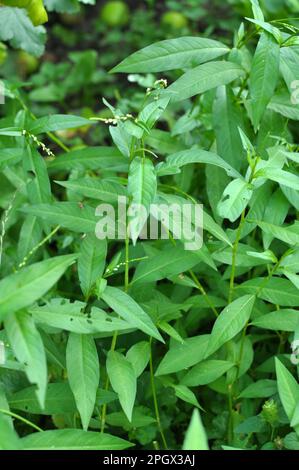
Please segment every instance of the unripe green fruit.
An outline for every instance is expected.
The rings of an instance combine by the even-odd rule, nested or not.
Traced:
[[[130,14],[128,6],[124,2],[120,1],[109,1],[102,7],[100,18],[106,25],[114,27],[115,26],[121,26],[127,24],[129,20],[129,14]]]
[[[162,23],[175,29],[181,29],[187,26],[188,24],[187,18],[185,16],[178,12],[172,11],[168,11],[162,15]]]
[[[6,61],[7,55],[7,48],[1,41],[0,44],[0,65],[1,65]]]
[[[34,25],[37,26],[42,24],[48,21],[48,16],[43,4],[43,0],[1,0],[2,4],[12,7],[25,8],[28,12],[29,17]]]
[[[28,14],[33,24],[33,25],[37,26],[45,23],[48,21],[48,17],[47,12],[44,7],[42,0],[32,0],[30,4],[27,8]]]
[[[22,73],[25,75],[29,75],[33,73],[38,69],[39,63],[38,59],[25,51],[20,51],[18,54],[18,58],[17,60],[20,71]]]

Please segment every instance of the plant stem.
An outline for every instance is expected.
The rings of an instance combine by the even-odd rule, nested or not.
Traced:
[[[30,257],[41,247],[49,240],[50,240],[55,233],[59,230],[60,226],[58,225],[52,230],[50,234],[49,234],[40,242],[30,250],[30,251],[23,259],[19,264],[16,271],[17,271],[26,265]]]
[[[157,423],[158,427],[161,437],[163,443],[164,449],[168,448],[163,429],[161,424],[160,415],[157,397],[155,383],[153,367],[152,354],[152,338],[151,336],[149,341],[150,349],[150,358],[149,362],[150,366],[150,374],[151,386],[153,397],[154,406]]]
[[[227,438],[228,444],[231,444],[233,439],[233,401],[232,396],[233,392],[233,388],[232,384],[229,384],[228,387],[228,398],[229,416],[228,423]]]
[[[209,297],[209,296],[200,282],[192,270],[189,270],[189,272],[193,280],[197,286],[197,287],[204,297],[205,297],[206,301],[215,315],[217,317],[218,317],[218,313],[215,307]]]
[[[43,429],[42,429],[30,421],[17,414],[14,413],[8,410],[2,409],[0,409],[0,413],[2,413],[8,415],[21,421],[31,427],[40,432],[43,432]]]
[[[124,284],[124,288],[125,292],[127,292],[129,287],[129,240],[128,233],[126,233],[125,248],[125,269]],[[107,404],[104,404],[102,408],[101,419],[101,433],[103,433],[105,428],[106,417],[107,411]],[[118,335],[118,331],[115,331],[112,338],[110,349],[111,352],[115,351],[117,340]],[[109,389],[109,385],[110,383],[108,375],[107,375],[104,389],[107,391]]]
[[[69,152],[70,150],[56,135],[51,132],[47,132],[46,134],[48,137],[50,139],[55,143],[62,149],[66,152]],[[33,120],[37,120],[37,118],[29,109],[23,100],[19,97],[18,96],[18,100],[22,107],[30,116]]]
[[[245,208],[242,213],[240,222],[237,231],[236,238],[233,245],[232,258],[232,264],[230,280],[229,294],[228,299],[228,303],[231,303],[233,298],[234,283],[235,277],[236,262],[237,252],[241,236],[244,223],[245,219]]]

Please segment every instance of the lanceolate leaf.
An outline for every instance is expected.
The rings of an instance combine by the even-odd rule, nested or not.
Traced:
[[[131,201],[131,203],[128,209],[130,233],[134,245],[145,223],[149,213],[150,205],[153,201],[156,193],[157,181],[153,164],[148,158],[135,157],[130,165],[128,179],[128,195]]]
[[[183,344],[174,343],[176,344],[169,349],[169,350],[163,358],[156,372],[156,375],[163,375],[179,371],[187,368],[192,366],[197,363],[203,360],[207,347],[209,340],[209,335],[201,335],[193,337],[186,338]]]
[[[277,380],[278,390],[281,402],[286,413],[290,421],[292,418],[299,400],[299,386],[296,380],[281,362],[276,358],[275,361]]]
[[[71,151],[63,155],[58,157],[49,164],[49,168],[55,170],[62,170],[66,171],[72,169],[87,169],[112,168],[117,171],[125,171],[128,167],[128,160],[122,156],[118,149],[111,147],[87,147],[85,148]]]
[[[275,277],[268,281],[264,278],[257,277],[251,280],[245,282],[236,288],[243,293],[250,293],[256,295],[260,298],[275,305],[281,305],[287,307],[299,307],[299,294],[298,290],[289,280],[281,278]]]
[[[244,75],[244,70],[238,65],[231,62],[221,61],[211,62],[200,65],[188,71],[177,80],[167,89],[167,93],[169,93],[173,102],[177,102],[205,92],[222,85],[225,85]]]
[[[204,385],[210,383],[214,381],[225,374],[234,364],[230,362],[221,360],[208,360],[201,362],[192,368],[183,378],[182,383],[188,386],[195,386]]]
[[[214,103],[213,114],[213,118],[217,144],[217,152],[225,161],[238,170],[244,165],[244,153],[238,127],[245,127],[242,125],[243,117],[240,106],[236,102],[236,98],[231,90],[228,87],[222,86],[217,89],[217,96]]]
[[[36,120],[28,129],[29,132],[33,134],[38,134],[47,132],[79,127],[88,124],[93,124],[89,119],[83,118],[79,116],[67,115],[62,115],[56,114],[58,115],[52,115],[41,118]]]
[[[67,369],[69,382],[81,417],[83,429],[87,431],[94,408],[96,399],[96,394],[99,383],[99,378],[100,374],[99,367],[99,361],[96,346],[93,338],[89,335],[83,335],[72,333],[70,334],[67,345],[66,353]]]
[[[254,57],[251,70],[250,77],[251,109],[254,127],[257,128],[268,104],[274,93],[277,84],[279,73],[279,46],[273,36],[266,32],[262,32]]]
[[[242,212],[245,208],[250,200],[252,196],[253,189],[251,185],[245,181],[240,179],[234,179],[225,189],[223,195],[217,207],[219,215],[223,218],[226,218],[233,222],[240,216]]]
[[[156,168],[158,175],[162,176],[177,173],[182,166],[193,163],[201,163],[213,165],[223,168],[229,176],[238,178],[242,176],[224,160],[216,154],[212,152],[208,152],[204,150],[197,148],[188,150],[182,151],[171,155],[167,157],[165,162],[158,164]]]
[[[239,298],[230,304],[221,312],[214,325],[212,330],[208,347],[205,356],[207,357],[217,350],[225,343],[238,334],[246,324],[250,317],[255,299],[254,295],[246,295]]]
[[[136,395],[136,376],[132,365],[121,353],[109,351],[107,358],[107,372],[113,389],[118,395],[120,403],[129,421],[132,419],[132,413]]]
[[[121,450],[132,446],[133,444],[121,438],[107,434],[89,431],[87,432],[76,429],[62,429],[60,430],[48,431],[36,433],[30,435],[22,438],[21,443],[26,450],[111,450]]]
[[[81,178],[76,180],[71,179],[67,181],[56,181],[56,183],[67,188],[76,192],[85,197],[103,201],[109,203],[113,203],[117,202],[119,196],[126,196],[126,189],[122,186],[116,182],[100,181],[94,178]]]
[[[97,219],[95,214],[95,210],[93,207],[83,204],[72,202],[57,202],[50,204],[39,204],[24,208],[23,211],[30,214],[35,215],[53,225],[60,225],[76,232],[95,232]]]
[[[132,73],[141,72],[139,73],[157,72],[183,68],[192,67],[216,58],[229,52],[229,49],[222,43],[207,38],[191,37],[183,37],[175,39],[171,39],[158,42],[136,52],[123,61],[111,70],[115,73],[120,72]]]
[[[19,362],[24,365],[25,372],[30,382],[37,385],[36,392],[39,402],[43,408],[44,404],[47,384],[47,368],[45,351],[41,337],[36,327],[32,318],[24,310],[16,313],[8,315],[5,321],[5,328],[9,341]]]
[[[32,265],[21,270],[20,271],[5,278],[0,283],[0,319],[2,320],[8,313],[12,313],[25,307],[29,306],[47,292],[57,281],[61,277],[65,271],[76,259],[77,255],[64,255],[66,256],[55,257]]]
[[[198,410],[194,409],[189,426],[186,433],[183,446],[183,450],[209,450],[208,442],[205,430],[203,426],[201,418]]]
[[[202,260],[196,253],[184,249],[180,247],[171,247],[146,260],[138,266],[133,277],[132,284],[136,284],[147,283],[157,281],[165,277],[181,273],[192,268]]]
[[[161,341],[163,340],[157,329],[151,319],[144,311],[135,301],[135,300],[126,293],[114,287],[107,286],[102,295],[103,300],[120,316],[126,320],[132,327],[137,328],[149,335],[152,336]]]
[[[104,270],[107,251],[107,244],[106,240],[98,240],[94,234],[91,233],[86,236],[81,245],[80,253],[78,261],[78,271],[80,284],[83,292],[86,297],[90,294],[91,290],[95,283],[98,278],[100,278]]]

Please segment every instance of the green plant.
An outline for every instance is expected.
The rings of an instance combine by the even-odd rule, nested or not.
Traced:
[[[178,12],[172,11],[167,11],[169,12],[164,13],[162,17],[162,23],[175,29],[181,29],[187,26],[187,20],[185,16]]]
[[[239,27],[232,44],[199,36],[162,40],[136,52],[111,69],[113,74],[130,74],[130,87],[126,84],[126,96],[115,93],[113,105],[104,98],[105,114],[83,110],[80,117],[59,109],[87,83],[97,84],[95,51],[82,51],[72,54],[73,64],[45,64],[33,79],[55,110],[37,118],[31,108],[36,88],[28,98],[22,83],[5,79],[6,100],[0,125],[0,168],[2,220],[0,234],[0,337],[7,355],[0,368],[0,445],[4,449],[123,449],[134,445],[143,449],[163,448],[182,449],[299,449],[298,407],[299,395],[296,348],[298,337],[298,249],[299,239],[298,208],[298,131],[299,109],[296,77],[299,61],[297,25],[289,21],[266,20],[257,0],[252,0],[253,17]],[[96,209],[102,202],[117,210],[120,196],[129,208],[123,223],[120,213],[116,222],[128,226],[135,204],[142,204],[148,219],[153,202],[195,208],[196,203],[203,203],[203,247],[185,250],[187,237],[177,237],[176,226],[160,214],[167,236],[148,241],[141,238],[142,221],[140,216],[122,240],[96,238],[100,214]],[[58,72],[67,78],[59,89]],[[60,134],[71,130],[76,141],[70,141],[70,134]],[[83,140],[75,132],[84,127]],[[192,227],[198,226],[193,213]]]
[[[100,17],[103,22],[109,26],[121,26],[127,24],[129,20],[129,9],[125,2],[119,1],[108,1],[103,7],[101,11]]]

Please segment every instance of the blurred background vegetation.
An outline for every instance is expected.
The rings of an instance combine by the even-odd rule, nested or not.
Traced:
[[[231,45],[232,31],[237,31],[244,18],[252,16],[250,0],[229,0],[225,2],[221,0],[146,0],[142,1],[66,0],[45,0],[44,4],[48,11],[49,21],[44,26],[38,26],[22,43],[23,50],[10,48],[18,43],[13,37],[9,43],[0,42],[0,77],[9,80],[19,91],[24,100],[30,101],[30,109],[37,116],[59,112],[76,114],[88,118],[92,116],[107,117],[110,112],[102,103],[102,97],[121,106],[124,111],[138,109],[144,97],[144,89],[151,86],[157,77],[133,75],[112,75],[107,72],[116,64],[133,52],[156,41],[181,36],[198,35],[216,38]],[[268,21],[284,18],[298,26],[299,0],[262,0],[261,5]],[[108,129],[104,126],[87,127],[61,132],[59,137],[72,146],[79,146],[84,143],[93,144],[105,143],[108,137]],[[1,29],[1,9],[0,12],[0,39],[4,38]],[[9,106],[17,106],[17,101],[10,101]],[[9,110],[2,108],[1,112],[7,115]],[[246,27],[254,29],[254,25],[248,23]],[[39,35],[36,45],[34,34]],[[172,71],[169,78],[176,78]]]

